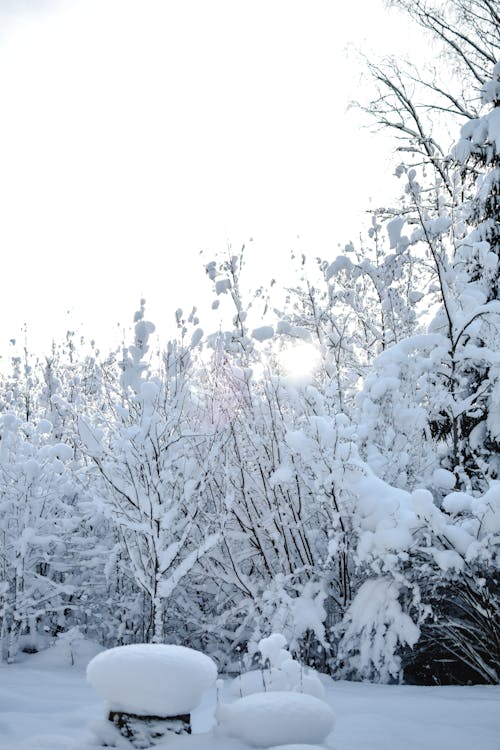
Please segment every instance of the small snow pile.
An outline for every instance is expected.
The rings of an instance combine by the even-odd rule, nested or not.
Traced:
[[[288,651],[286,638],[280,633],[273,633],[272,635],[259,641],[258,646],[264,667],[259,670],[253,670],[242,674],[234,679],[230,688],[233,695],[244,696],[256,693],[275,691],[290,691],[308,694],[318,698],[324,698],[324,688],[318,677],[313,670],[306,668],[292,657]]]
[[[217,676],[217,669],[215,663],[208,656],[189,648],[174,645],[154,644],[137,644],[113,648],[101,653],[92,660],[87,669],[87,679],[97,692],[107,700],[112,711],[122,711],[146,716],[153,715],[166,717],[189,713],[200,701],[203,692],[214,684]]]
[[[103,650],[102,646],[90,640],[86,639],[77,626],[70,629],[70,630],[60,633],[52,646],[30,656],[30,666],[36,668],[60,668],[73,667],[85,669],[90,661]]]
[[[276,691],[276,692],[252,694],[239,699],[235,703],[220,705],[217,711],[217,718],[219,722],[218,734],[240,739],[254,747],[268,748],[274,745],[301,744],[317,745],[323,742],[334,726],[334,714],[330,707],[324,702],[312,696],[286,691]]]

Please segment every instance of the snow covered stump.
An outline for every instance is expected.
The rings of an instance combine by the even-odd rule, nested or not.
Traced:
[[[169,733],[186,734],[191,732],[190,714],[199,702],[203,692],[215,682],[218,672],[213,661],[202,653],[181,646],[157,644],[138,644],[113,648],[97,655],[89,664],[87,670],[87,679],[99,694],[107,700],[109,710],[108,719],[135,748],[141,749],[150,747],[165,739]]]

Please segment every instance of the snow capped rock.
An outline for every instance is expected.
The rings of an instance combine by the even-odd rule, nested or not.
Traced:
[[[137,644],[112,648],[96,656],[90,663],[87,669],[87,679],[99,694],[108,701],[112,710],[122,711],[144,715],[172,716],[188,713],[199,703],[203,691],[215,683],[217,673],[215,663],[208,657],[198,651],[180,646],[159,644]]]
[[[292,743],[318,744],[322,742],[334,727],[334,713],[327,704],[313,696],[290,692],[270,692],[268,693],[258,693],[241,698],[232,704],[224,704],[218,707],[217,716],[220,723],[219,731],[222,735],[226,735],[240,739],[256,747],[267,748],[274,745],[286,745]]]

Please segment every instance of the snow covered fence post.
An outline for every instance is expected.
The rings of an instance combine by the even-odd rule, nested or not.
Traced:
[[[216,682],[217,670],[214,662],[202,653],[182,646],[159,644],[137,644],[112,648],[97,655],[89,664],[87,670],[87,679],[100,695],[106,699],[109,709],[107,719],[137,749],[148,748],[161,741],[170,733],[188,735],[191,731],[191,711],[200,702],[202,692]]]

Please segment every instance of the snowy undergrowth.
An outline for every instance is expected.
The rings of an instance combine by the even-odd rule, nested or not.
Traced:
[[[330,746],[338,750],[407,750],[469,750],[474,747],[483,750],[498,750],[500,734],[500,716],[498,710],[500,688],[488,686],[460,687],[421,687],[338,682],[322,677],[326,701],[333,709],[337,719]],[[60,647],[37,655],[25,656],[22,663],[0,667],[0,750],[95,750],[89,725],[103,720],[104,710],[103,702],[86,682],[82,666],[71,666],[63,660]],[[249,750],[249,746],[239,740],[211,735],[217,701],[227,703],[236,700],[228,680],[219,685],[219,697],[215,688],[205,694],[200,705],[193,713],[193,735],[175,738],[163,745],[170,750]]]

